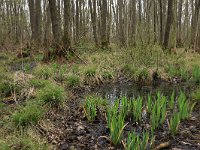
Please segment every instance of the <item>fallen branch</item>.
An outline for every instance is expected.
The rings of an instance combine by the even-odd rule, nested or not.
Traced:
[[[99,139],[105,139],[111,143],[112,143],[111,139],[109,137],[105,136],[100,136],[99,138],[98,136],[97,143],[99,146],[99,141],[98,143]]]
[[[82,59],[81,58],[79,54],[78,53],[77,55],[74,48],[70,48],[70,50],[79,60],[85,64],[88,64]]]

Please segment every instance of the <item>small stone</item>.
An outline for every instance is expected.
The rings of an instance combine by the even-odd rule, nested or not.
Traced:
[[[91,138],[93,141],[95,139],[93,135]]]
[[[197,126],[190,126],[189,129],[191,131],[195,131],[196,127]]]
[[[84,130],[85,128],[83,126],[79,125],[77,128],[77,131]]]
[[[190,120],[193,121],[197,120],[197,118],[195,117],[191,117]]]
[[[79,135],[83,135],[87,133],[86,132],[85,130],[81,130],[79,131],[77,131],[79,132],[75,134]]]
[[[70,146],[69,150],[75,150],[75,147],[74,146]]]
[[[79,136],[76,138],[80,141],[83,137],[84,136]]]
[[[146,128],[149,129],[152,127],[148,124],[146,124]]]
[[[58,142],[55,140],[53,140],[52,143],[56,145]]]
[[[68,145],[67,144],[63,144],[61,148],[61,150],[67,150],[68,149]]]
[[[79,126],[80,124],[76,122],[75,121],[74,126]]]

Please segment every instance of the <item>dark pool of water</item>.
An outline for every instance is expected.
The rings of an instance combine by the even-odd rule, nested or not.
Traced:
[[[152,95],[156,95],[156,94],[159,90],[163,95],[168,96],[170,96],[174,90],[177,96],[182,90],[187,96],[191,95],[189,94],[194,88],[194,86],[185,83],[177,84],[173,84],[165,82],[162,82],[155,86],[151,85],[139,85],[132,82],[125,83],[113,84],[108,84],[100,86],[93,88],[89,94],[100,96],[104,98],[106,98],[112,102],[119,98],[123,96],[125,96],[129,98],[135,98],[139,96],[146,97],[150,94]]]
[[[0,55],[0,61],[4,61],[9,59],[5,56],[1,55]]]
[[[22,62],[24,63],[20,62],[11,63],[10,66],[11,71],[28,71],[29,72],[33,70],[37,65],[38,64],[34,61],[30,61],[32,62]]]

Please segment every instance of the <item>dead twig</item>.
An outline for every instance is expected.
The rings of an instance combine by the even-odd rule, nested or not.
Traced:
[[[110,142],[108,143],[112,143],[111,139],[109,137],[105,136],[102,136],[98,137],[97,141],[97,145],[100,146],[101,146],[99,143],[99,139],[106,139],[106,140]]]

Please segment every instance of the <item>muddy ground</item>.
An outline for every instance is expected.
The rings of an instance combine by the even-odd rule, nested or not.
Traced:
[[[84,115],[83,108],[82,110],[81,105],[83,98],[81,95],[74,91],[74,96],[72,100],[68,102],[67,108],[65,110],[53,111],[47,115],[49,120],[53,122],[55,129],[50,133],[45,131],[43,134],[48,137],[49,141],[55,145],[57,145],[57,149],[60,150],[76,149],[79,150],[97,149],[101,150],[114,149],[124,149],[122,144],[116,147],[113,146],[109,140],[109,130],[106,125],[106,121],[103,113],[98,113],[98,117],[96,119],[94,123],[89,123]],[[196,150],[200,149],[200,105],[197,105],[192,114],[190,120],[182,121],[179,127],[179,133],[174,137],[170,136],[168,128],[167,121],[165,123],[162,127],[156,130],[155,137],[155,141],[152,147],[155,148],[159,146],[164,145],[167,147],[164,149],[185,150]],[[149,129],[150,127],[147,120],[139,124],[136,124],[130,120],[126,120],[129,122],[124,131],[124,136],[130,131],[136,129],[136,132],[141,133],[142,129]]]

